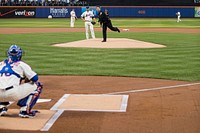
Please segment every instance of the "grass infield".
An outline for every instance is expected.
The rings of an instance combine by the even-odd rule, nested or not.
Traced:
[[[16,43],[24,49],[25,53],[23,60],[29,64],[38,73],[44,75],[89,75],[122,76],[141,77],[156,78],[180,80],[193,81],[200,81],[200,39],[198,34],[156,33],[139,33],[123,32],[119,34],[117,33],[109,32],[107,37],[118,38],[128,38],[161,44],[167,46],[166,48],[154,49],[98,49],[76,48],[65,48],[51,47],[52,44],[75,41],[76,40],[81,40],[85,38],[85,33],[49,33],[15,34],[0,34],[0,60],[6,59],[5,52],[11,44]],[[101,32],[96,32],[96,37],[101,37]]]

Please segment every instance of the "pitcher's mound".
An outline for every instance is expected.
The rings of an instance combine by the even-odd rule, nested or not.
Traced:
[[[68,43],[56,44],[53,46],[62,47],[71,47],[88,48],[162,48],[166,46],[158,44],[157,44],[146,42],[131,39],[121,38],[108,38],[107,42],[100,42],[103,40],[98,38],[96,39],[83,40],[71,42]]]

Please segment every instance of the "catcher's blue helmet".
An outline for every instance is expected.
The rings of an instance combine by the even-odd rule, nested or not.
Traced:
[[[7,52],[8,57],[14,62],[20,61],[22,57],[23,52],[21,48],[14,44],[15,45],[11,45]]]

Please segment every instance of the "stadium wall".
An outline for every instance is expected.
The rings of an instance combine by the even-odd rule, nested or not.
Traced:
[[[199,10],[196,9],[200,9],[199,7],[183,6],[177,6],[179,7],[171,6],[173,7],[165,6],[158,6],[154,7],[150,6],[125,6],[127,7],[121,6],[106,6],[102,7],[102,10],[108,9],[110,17],[126,17],[153,18],[169,18],[176,17],[176,12],[180,11],[183,18],[192,18],[200,16],[195,14],[200,14]],[[6,7],[0,7],[0,18],[47,18],[50,14],[54,18],[66,18],[70,17],[70,10],[75,9],[77,16],[80,17],[83,11],[84,12],[85,11],[85,7],[71,7],[67,6],[63,7],[52,7],[54,6],[48,7],[40,7],[42,6],[36,7],[26,7],[28,6],[21,7],[15,6],[17,7],[10,7],[4,6]],[[96,16],[97,14],[95,7],[91,7],[91,9],[94,13]]]

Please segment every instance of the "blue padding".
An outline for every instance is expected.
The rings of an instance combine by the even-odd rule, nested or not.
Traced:
[[[18,101],[17,105],[21,107],[26,106],[27,101],[30,95]]]
[[[36,82],[38,79],[38,75],[36,75],[30,79],[31,81]]]

